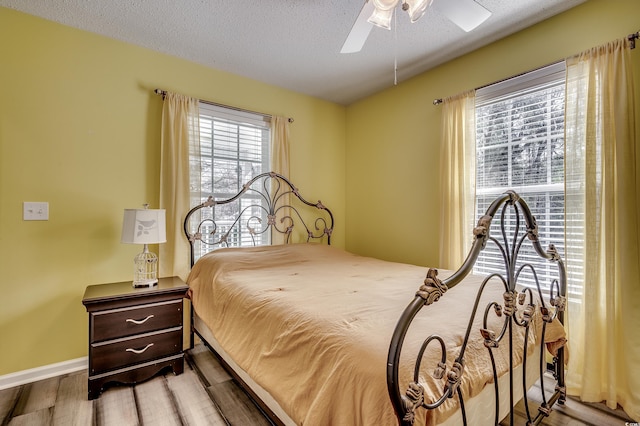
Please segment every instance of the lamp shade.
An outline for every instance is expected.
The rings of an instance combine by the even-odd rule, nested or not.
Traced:
[[[144,244],[153,244],[166,242],[166,213],[164,209],[124,209],[123,225],[121,239],[121,243]]]

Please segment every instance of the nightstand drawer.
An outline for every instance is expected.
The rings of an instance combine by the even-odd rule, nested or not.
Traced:
[[[182,299],[178,299],[170,301],[137,306],[133,307],[94,312],[90,313],[91,317],[90,323],[91,327],[90,334],[90,341],[93,343],[116,338],[124,337],[177,326],[182,324],[182,310],[183,306]]]
[[[92,344],[90,348],[90,375],[98,374],[109,370],[113,370],[130,365],[136,364],[182,352],[182,326],[164,330],[148,333],[142,335],[129,338],[118,339],[107,342]]]

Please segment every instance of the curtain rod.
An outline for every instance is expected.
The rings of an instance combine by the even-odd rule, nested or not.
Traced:
[[[476,91],[508,80],[539,70],[559,63],[562,61],[557,61],[552,63],[541,66],[532,70],[525,71],[525,72],[508,77],[474,88]],[[444,102],[441,97],[440,99],[434,99],[433,105],[438,105]]]
[[[266,117],[272,118],[273,115],[249,110],[237,107],[222,104],[210,101],[199,99],[199,102],[219,107],[230,109],[237,111],[254,114],[262,115]],[[160,95],[164,98],[168,92],[162,89],[155,89],[154,92],[155,94]],[[294,119],[290,117],[287,119],[289,123],[293,123]]]
[[[636,40],[640,38],[640,31],[638,31],[638,32],[630,34],[627,37],[630,43],[630,49],[635,49],[636,45]]]
[[[561,61],[556,61],[556,62],[549,64],[543,66],[520,74],[503,79],[487,84],[478,87],[473,90],[478,90],[516,77],[526,74],[530,72],[550,66]],[[640,38],[640,31],[629,34],[627,37],[630,43],[630,49],[635,49],[636,40]],[[433,105],[438,105],[443,103],[443,98],[433,99]]]

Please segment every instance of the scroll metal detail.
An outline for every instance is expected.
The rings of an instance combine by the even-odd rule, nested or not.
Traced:
[[[268,172],[256,176],[243,185],[238,193],[229,198],[216,200],[210,195],[205,202],[190,210],[184,221],[184,231],[190,244],[192,267],[195,260],[197,242],[199,255],[220,247],[270,244],[279,234],[284,243],[320,241],[330,244],[334,223],[333,214],[322,202],[312,203],[303,198],[299,191],[286,177],[274,172]]]
[[[449,288],[437,277],[438,273],[437,269],[430,268],[427,273],[424,283],[420,288],[416,294],[424,300],[425,305],[429,305],[439,300],[439,299]]]
[[[424,401],[424,390],[423,386],[418,383],[414,382],[410,382],[407,390],[403,399],[404,404],[406,412],[404,416],[403,420],[410,423],[413,423],[415,419],[415,410],[419,407],[423,405]]]
[[[475,238],[482,241],[483,249],[489,236],[489,231],[491,223],[492,217],[488,215],[485,215],[480,218],[477,225],[473,230],[473,234]]]
[[[449,398],[451,398],[456,394],[462,380],[464,369],[464,365],[462,361],[456,361],[453,365],[447,376],[447,381],[445,389],[449,391]]]
[[[517,306],[516,303],[517,299],[517,295],[512,291],[508,291],[503,294],[504,301],[504,305],[503,312],[506,316],[513,316],[517,310]]]

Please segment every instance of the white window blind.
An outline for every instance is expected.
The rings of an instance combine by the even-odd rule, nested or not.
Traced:
[[[258,174],[269,171],[270,117],[258,114],[226,108],[201,102],[199,106],[200,153],[201,187],[192,192],[192,205],[196,205],[209,195],[213,195],[216,200],[228,199],[239,192],[244,184]],[[202,209],[202,219],[214,219],[218,226],[216,234],[208,240],[216,240],[233,226],[228,242],[228,246],[254,246],[253,239],[247,228],[248,220],[257,233],[261,231],[260,227],[267,223],[265,210],[261,207],[264,201],[258,197],[249,196],[228,204],[217,206],[215,210],[216,218],[212,216],[213,209]],[[201,244],[196,249],[196,259],[211,249]],[[210,221],[202,231],[206,235],[214,229]],[[259,239],[268,239],[268,234],[257,235]],[[242,213],[241,219],[234,226],[235,219]],[[263,244],[268,241],[256,241],[256,244]],[[262,222],[250,218],[260,218]]]
[[[476,217],[482,216],[495,197],[510,189],[514,190],[524,198],[537,220],[543,245],[554,244],[562,257],[564,250],[564,129],[565,63],[561,62],[478,90],[476,94],[476,142],[477,148]],[[484,274],[496,272],[505,273],[501,251],[491,242],[481,254],[473,272]],[[548,286],[556,269],[555,265],[540,258],[527,244],[520,254],[520,263],[532,263],[536,269],[542,285]],[[516,218],[511,214],[504,219],[507,236],[513,232]],[[518,280],[520,284],[531,285],[535,283],[532,275],[527,269]],[[499,233],[500,217],[495,216],[491,236],[502,238]],[[523,230],[525,223],[519,224]]]

